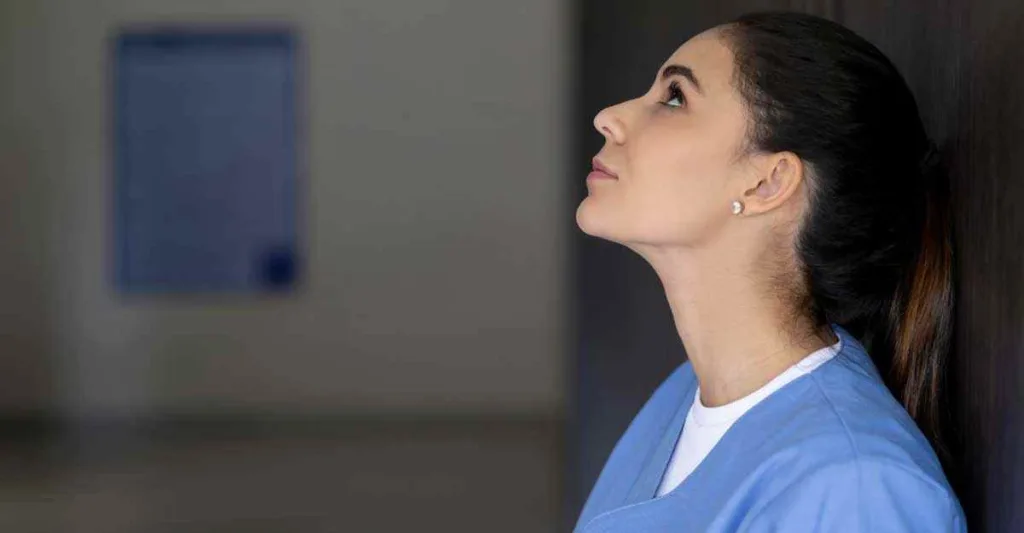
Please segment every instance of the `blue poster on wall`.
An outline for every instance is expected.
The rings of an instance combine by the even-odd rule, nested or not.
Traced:
[[[126,292],[239,292],[289,289],[296,284],[298,271],[296,41],[290,30],[197,31],[177,30],[121,32],[114,45],[113,97],[115,169],[114,262],[117,287]]]

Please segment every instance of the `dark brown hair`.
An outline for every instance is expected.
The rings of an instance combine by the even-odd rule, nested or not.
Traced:
[[[952,256],[948,178],[934,145],[924,130],[913,95],[894,65],[874,46],[844,26],[812,15],[784,12],[746,14],[721,29],[735,57],[736,83],[753,118],[747,142],[752,150],[768,152],[792,151],[809,166],[810,205],[797,239],[797,254],[804,270],[807,313],[818,325],[840,323],[863,341],[890,388],[945,460],[940,406],[944,364],[949,347],[952,310]]]

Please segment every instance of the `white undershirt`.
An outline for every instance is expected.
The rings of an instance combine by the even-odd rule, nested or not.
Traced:
[[[817,350],[798,362],[757,390],[742,398],[718,407],[707,407],[701,402],[699,385],[672,456],[656,495],[661,496],[672,490],[684,481],[704,459],[732,425],[746,412],[771,394],[795,379],[810,372],[833,357],[841,347],[841,341],[833,345]]]

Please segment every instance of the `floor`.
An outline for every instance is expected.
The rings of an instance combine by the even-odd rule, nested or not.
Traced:
[[[560,425],[549,421],[506,420],[472,421],[366,421],[292,424],[215,423],[163,425],[141,429],[99,425],[60,436],[0,439],[0,532],[349,532],[433,531],[456,532],[560,532],[561,465]]]

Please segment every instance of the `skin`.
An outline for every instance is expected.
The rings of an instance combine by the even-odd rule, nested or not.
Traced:
[[[618,177],[614,179],[587,179],[588,194],[575,213],[578,225],[585,233],[625,245],[645,259],[655,270],[663,284],[680,337],[699,381],[702,404],[720,406],[749,395],[811,352],[837,341],[830,328],[817,328],[790,296],[803,284],[794,250],[795,237],[806,209],[811,169],[793,152],[765,153],[748,149],[747,134],[751,118],[742,97],[734,85],[733,53],[718,29],[711,29],[687,41],[662,65],[648,93],[602,110],[594,119],[594,127],[606,138],[596,159]],[[689,66],[699,85],[699,90],[684,74],[661,79],[667,65]],[[741,200],[745,208],[740,216],[732,213],[732,201]],[[669,87],[675,80],[684,98],[672,98]]]

